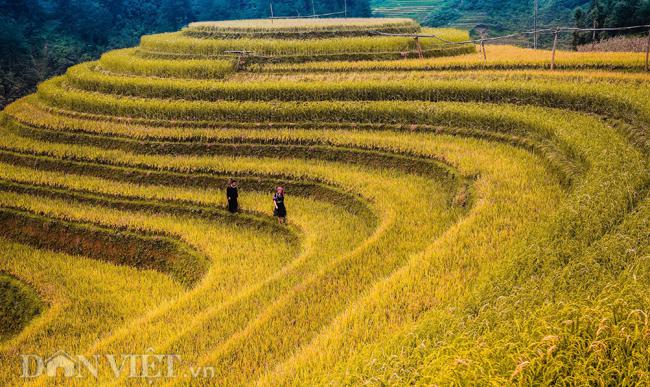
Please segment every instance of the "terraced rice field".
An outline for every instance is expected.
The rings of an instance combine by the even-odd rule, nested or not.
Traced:
[[[425,19],[442,5],[439,0],[372,0],[370,3],[372,9],[373,15],[383,17],[403,17],[412,18],[416,20],[421,21]]]
[[[558,53],[556,72],[548,70],[549,52],[489,46],[487,62],[470,46],[450,48],[422,38],[420,52],[413,39],[373,36],[366,27],[419,30],[411,21],[391,20],[302,26],[297,21],[272,27],[260,21],[193,25],[178,33],[143,37],[140,47],[107,53],[99,61],[82,64],[40,85],[38,92],[7,107],[0,117],[0,226],[2,307],[18,315],[0,333],[0,379],[4,385],[51,383],[48,375],[21,378],[21,354],[51,355],[60,349],[74,355],[139,354],[178,354],[174,377],[131,377],[105,366],[74,380],[58,374],[61,383],[237,385],[406,384],[650,384],[650,295],[650,229],[649,164],[650,92],[641,54]],[[288,227],[272,219],[272,190],[279,183],[287,187]],[[242,212],[232,216],[225,209],[224,187],[229,177],[239,178]],[[461,42],[468,34],[457,30],[435,30],[443,37]],[[210,367],[211,374],[189,379],[195,367]]]

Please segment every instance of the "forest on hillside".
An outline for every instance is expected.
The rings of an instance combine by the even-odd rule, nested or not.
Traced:
[[[586,24],[591,25],[595,18],[599,27],[609,27],[645,24],[650,23],[650,0],[539,0],[539,25],[548,27],[575,23],[581,25]],[[426,19],[432,26],[441,26],[451,24],[470,14],[480,14],[484,24],[497,30],[519,30],[532,27],[534,11],[534,0],[444,0],[438,9]]]
[[[53,75],[62,73],[71,65],[96,58],[103,52],[113,48],[135,46],[142,35],[177,30],[192,21],[249,18],[265,18],[270,16],[269,0],[0,0],[0,108],[14,100],[33,91],[37,84]],[[329,13],[344,10],[344,0],[314,0],[312,5],[312,0],[272,0],[275,16],[292,16]],[[347,0],[348,16],[367,16],[371,13],[367,0]]]
[[[592,0],[588,7],[577,8],[574,14],[576,26],[582,28],[594,26],[598,28],[607,27],[615,27],[645,25],[650,24],[650,0]],[[580,45],[592,42],[594,38],[598,41],[608,37],[621,34],[621,32],[604,33],[600,32],[595,34],[587,33],[578,33],[574,34],[574,45]],[[636,31],[623,32],[635,34],[644,31]]]
[[[489,28],[493,31],[503,31],[508,32],[533,27],[534,0],[444,0],[436,11],[427,17],[427,21],[434,26],[440,26],[457,23],[468,18],[477,23]],[[575,10],[581,7],[587,6],[590,0],[540,0],[538,19],[540,25],[564,25],[572,23],[572,15]]]

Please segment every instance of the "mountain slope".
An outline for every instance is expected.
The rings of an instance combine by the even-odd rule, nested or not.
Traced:
[[[498,31],[511,31],[532,28],[533,24],[533,0],[520,1],[516,0],[507,0],[503,1],[489,0],[485,1],[477,0],[372,0],[371,4],[374,15],[382,15],[414,17],[428,25],[437,26],[449,25],[458,27],[471,28],[482,26]],[[539,0],[539,25],[548,26],[560,24],[572,24],[573,12],[576,8],[588,4],[589,0]]]

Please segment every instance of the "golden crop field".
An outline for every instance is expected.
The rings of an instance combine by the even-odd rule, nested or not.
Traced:
[[[650,385],[650,74],[644,71],[644,54],[558,52],[556,70],[549,70],[550,52],[506,46],[487,46],[487,60],[472,44],[446,45],[433,38],[375,35],[375,31],[427,32],[458,43],[468,39],[468,32],[446,29],[428,30],[407,19],[302,20],[196,23],[177,33],[144,36],[139,47],[113,51],[41,84],[37,92],[10,105],[0,114],[0,311],[0,380],[3,385],[141,385],[511,385],[546,384]],[[287,188],[288,225],[273,219],[273,190],[278,184]],[[229,177],[240,181],[240,212],[232,215],[226,209],[225,188]],[[55,367],[66,357],[78,358],[74,377]],[[155,353],[157,366],[145,360]]]

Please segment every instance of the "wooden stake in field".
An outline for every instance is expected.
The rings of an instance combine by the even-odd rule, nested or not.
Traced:
[[[271,19],[271,23],[273,23],[274,15],[273,7],[272,2],[272,1],[269,2],[270,7]]]
[[[534,3],[534,49],[538,49],[538,37],[537,30],[538,12],[538,6],[539,8],[538,0],[535,0]]]
[[[650,29],[648,32],[648,37],[646,45],[646,49],[645,66],[645,71],[649,71],[650,69]]]
[[[485,61],[487,61],[486,50],[485,45],[485,41],[483,40],[480,41],[481,46],[481,50],[483,54],[484,60]]]
[[[593,2],[592,9],[592,15],[594,19],[593,21],[592,42],[592,51],[594,50],[596,41],[597,31],[597,26],[598,12],[599,7],[598,4],[598,0],[594,0]]]
[[[419,58],[422,59],[424,58],[422,47],[418,36],[415,36],[415,41],[416,47],[418,54]]]
[[[597,21],[595,18],[593,22],[592,40],[592,51],[594,50],[596,41],[596,35]]]
[[[558,42],[559,28],[556,28],[554,31],[554,37],[552,51],[551,66],[551,70],[554,70],[555,68],[555,60],[557,45]]]

